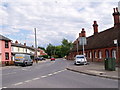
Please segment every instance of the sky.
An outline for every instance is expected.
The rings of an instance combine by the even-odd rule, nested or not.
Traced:
[[[17,40],[19,41],[17,42],[22,43],[22,44],[26,42],[28,46],[30,46],[34,45],[34,28],[36,28],[37,32],[37,45],[42,47],[46,47],[50,43],[55,46],[60,45],[63,38],[67,39],[72,42],[78,37],[80,32],[81,32],[82,28],[85,28],[86,34],[88,36],[93,35],[93,29],[92,24],[93,26],[93,21],[96,20],[99,26],[99,32],[100,32],[109,28],[113,26],[114,24],[112,13],[113,13],[113,8],[119,7],[118,6],[118,1],[120,0],[2,0],[2,2],[0,2],[0,21],[1,19],[0,26],[0,34],[1,34],[9,38],[14,42]]]

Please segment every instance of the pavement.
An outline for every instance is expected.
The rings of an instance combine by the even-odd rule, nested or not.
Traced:
[[[71,65],[67,67],[67,71],[68,70],[81,73],[88,74],[89,75],[102,77],[107,78],[120,80],[120,76],[118,74],[118,70],[119,70],[117,66],[115,71],[109,71],[105,70],[104,65],[104,63],[98,62],[90,62],[89,65],[75,65],[71,64]]]

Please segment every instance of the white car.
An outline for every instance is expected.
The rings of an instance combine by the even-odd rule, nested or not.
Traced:
[[[87,65],[88,64],[87,61],[86,57],[83,55],[77,55],[75,56],[75,60],[74,64],[77,65]]]

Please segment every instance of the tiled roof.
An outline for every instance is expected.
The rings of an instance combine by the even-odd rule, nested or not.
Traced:
[[[88,50],[102,48],[106,48],[115,46],[114,41],[115,39],[119,39],[120,41],[120,34],[119,36],[120,32],[120,28],[119,27],[117,28],[111,27],[113,28],[110,28],[104,31],[100,32],[97,34],[87,37],[87,45],[85,45],[85,49]],[[76,51],[76,44],[75,44],[72,50],[72,51]],[[82,46],[79,46],[79,50],[82,50]]]
[[[2,35],[0,35],[0,40],[11,41],[10,39]]]
[[[35,50],[35,48],[23,45],[23,44],[16,43],[12,43],[11,46],[21,47],[30,49]]]

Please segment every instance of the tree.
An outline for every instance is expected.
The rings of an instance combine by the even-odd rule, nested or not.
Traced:
[[[47,54],[50,56],[55,55],[55,46],[54,46],[51,44],[49,44],[46,49]]]
[[[72,42],[70,42],[66,39],[63,39],[62,42],[61,53],[62,51],[62,57],[63,57],[69,54],[71,48],[73,47]]]
[[[38,46],[38,48],[39,48],[45,51],[45,48],[43,47]]]

